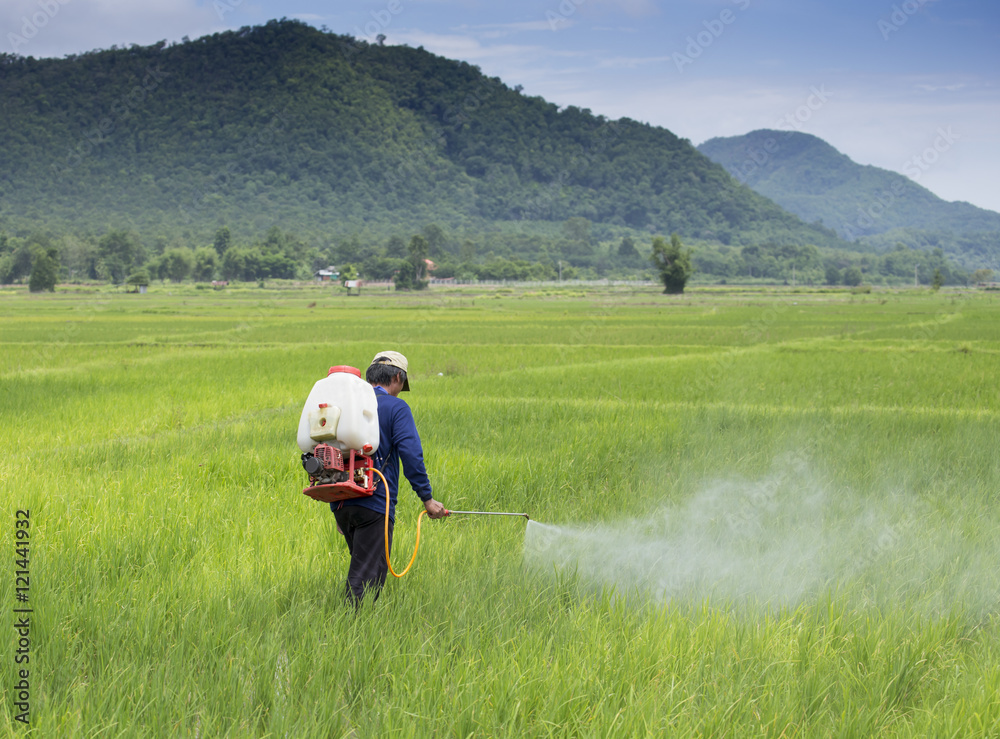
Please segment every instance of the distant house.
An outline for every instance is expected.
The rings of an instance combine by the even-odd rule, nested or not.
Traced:
[[[315,272],[314,275],[319,282],[332,281],[339,278],[339,272],[336,267],[330,266],[325,269],[321,269]]]

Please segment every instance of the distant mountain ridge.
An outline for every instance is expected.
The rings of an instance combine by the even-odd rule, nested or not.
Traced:
[[[819,137],[799,132],[762,129],[741,136],[713,138],[701,144],[697,149],[723,166],[737,179],[806,221],[832,228],[842,237],[880,250],[890,248],[897,242],[921,249],[936,246],[953,255],[968,266],[995,265],[1000,255],[1000,214],[962,202],[946,202],[906,176],[876,167],[858,164]]]
[[[276,226],[313,237],[346,232],[393,233],[436,221],[458,229],[489,229],[503,223],[542,227],[569,219],[735,245],[768,242],[848,248],[833,231],[808,224],[732,180],[725,171],[672,132],[626,119],[611,121],[574,107],[563,109],[482,74],[476,67],[408,47],[372,45],[284,19],[179,44],[103,50],[56,60],[0,55],[0,95],[6,118],[0,132],[0,228],[19,233],[35,228],[100,232],[110,226],[205,241],[221,224],[248,235]]]

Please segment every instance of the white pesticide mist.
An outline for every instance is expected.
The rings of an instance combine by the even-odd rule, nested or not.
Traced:
[[[968,534],[969,522],[949,517],[917,497],[899,492],[878,492],[863,496],[815,478],[799,457],[777,461],[772,474],[761,480],[732,479],[705,484],[683,505],[662,509],[648,518],[592,527],[554,526],[529,521],[524,544],[524,565],[542,572],[557,573],[600,588],[612,588],[619,596],[640,592],[665,601],[685,600],[771,607],[791,606],[832,593],[871,606],[905,603],[922,612],[937,614],[956,609],[981,612],[997,610],[1000,602],[1000,530],[994,518],[977,528],[974,542]]]

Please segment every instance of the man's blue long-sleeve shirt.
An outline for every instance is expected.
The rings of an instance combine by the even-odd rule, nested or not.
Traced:
[[[377,399],[380,436],[379,446],[374,456],[375,466],[385,477],[390,489],[390,517],[394,522],[398,491],[400,461],[404,473],[411,486],[421,500],[426,501],[432,498],[431,485],[424,465],[422,447],[411,410],[405,401],[389,394],[382,387],[374,387]],[[374,495],[331,503],[331,511],[341,506],[360,505],[381,514],[385,514],[385,491],[380,479],[376,476],[377,487]]]

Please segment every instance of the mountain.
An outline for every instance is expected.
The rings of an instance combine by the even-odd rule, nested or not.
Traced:
[[[1000,214],[962,202],[947,202],[907,177],[878,167],[859,165],[818,137],[794,131],[757,130],[742,136],[709,139],[698,147],[701,152],[724,167],[737,179],[808,222],[821,223],[836,230],[841,237],[879,251],[892,249],[898,242],[917,249],[940,248],[969,267],[995,264],[1000,252]]]
[[[575,107],[561,108],[482,74],[477,67],[404,46],[380,46],[321,31],[297,21],[283,20],[179,43],[101,50],[54,60],[0,55],[0,97],[4,102],[4,125],[0,131],[0,230],[23,234],[36,229],[93,234],[121,228],[159,237],[206,243],[220,226],[229,226],[236,237],[250,238],[277,227],[311,239],[330,239],[335,234],[388,235],[434,223],[469,232],[499,229],[549,234],[574,217],[605,228],[604,233],[679,233],[683,238],[737,246],[760,242],[845,247],[832,230],[810,225],[730,178],[726,171],[669,131],[627,119],[612,121]]]

